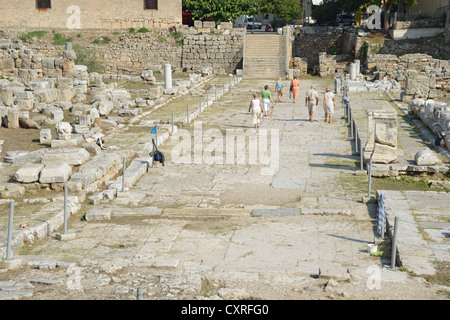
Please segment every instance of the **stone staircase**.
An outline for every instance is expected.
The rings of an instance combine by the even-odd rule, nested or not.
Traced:
[[[287,70],[286,65],[286,45],[284,36],[276,34],[247,34],[245,42],[244,63],[243,67],[244,73],[244,78],[248,79],[257,78],[269,78],[275,80],[280,77],[284,78]]]

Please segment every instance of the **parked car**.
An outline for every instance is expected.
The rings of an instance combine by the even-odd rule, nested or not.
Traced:
[[[354,26],[356,25],[356,21],[354,13],[344,13],[342,14],[338,14],[336,18],[336,25],[341,25],[341,24],[345,26]]]
[[[239,16],[235,24],[238,27],[245,27],[248,29],[262,29],[262,25],[260,22],[256,21],[254,17],[253,16],[249,16],[241,15],[243,16]]]
[[[247,20],[247,29],[262,29],[262,24],[260,22],[256,21],[254,17],[248,17]]]

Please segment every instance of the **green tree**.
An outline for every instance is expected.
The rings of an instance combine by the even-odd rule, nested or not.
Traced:
[[[383,24],[382,29],[385,31],[389,29],[389,18],[391,10],[397,7],[399,3],[401,3],[404,9],[408,11],[415,5],[417,4],[417,0],[387,0],[384,5],[384,9],[382,12],[382,18]],[[381,5],[381,1],[375,1],[377,5]]]
[[[334,23],[336,19],[337,14],[341,13],[343,11],[341,3],[335,0],[324,0],[322,4],[316,7],[312,13],[312,17],[316,22],[317,24],[322,25],[329,25]]]
[[[193,19],[215,21],[218,23],[229,20],[233,22],[241,15],[256,15],[259,10],[259,6],[258,1],[254,0],[216,0],[212,1],[208,0],[183,0],[183,10],[191,13]]]
[[[328,21],[331,19],[331,15],[335,14],[342,12],[355,12],[360,8],[364,6],[375,5],[381,6],[383,0],[325,0],[320,6],[316,7],[313,13],[313,18],[319,21]],[[417,4],[417,0],[384,0],[384,9],[382,12],[382,16],[383,24],[382,28],[385,32],[389,27],[389,20],[390,12],[395,9],[400,3],[404,9],[408,11],[415,5]]]
[[[261,12],[272,13],[276,17],[284,21],[289,21],[293,20],[298,19],[302,11],[301,1],[297,0],[275,0],[271,1],[263,0],[258,0],[260,7]]]

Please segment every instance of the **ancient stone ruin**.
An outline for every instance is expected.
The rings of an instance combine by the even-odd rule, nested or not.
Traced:
[[[368,140],[365,146],[365,152],[364,159],[371,159],[373,163],[385,163],[385,164],[394,162],[397,158],[397,121],[396,114],[380,111],[368,111]]]
[[[31,151],[16,150],[6,152],[3,165],[19,167],[13,177],[15,183],[2,188],[1,197],[24,194],[23,184],[36,184],[44,188],[61,189],[64,184],[72,191],[95,192],[102,182],[115,176],[121,168],[122,154],[105,153],[102,138],[107,134],[104,130],[114,131],[146,112],[150,112],[165,101],[164,95],[186,94],[189,89],[202,81],[202,74],[191,73],[187,79],[172,79],[172,65],[166,64],[165,85],[157,85],[152,69],[143,69],[138,77],[109,74],[88,73],[86,65],[75,65],[76,56],[71,43],[67,43],[60,58],[45,58],[28,48],[19,40],[0,40],[0,75],[4,77],[0,81],[0,108],[1,126],[13,130],[21,128],[39,130],[39,143],[47,148]],[[145,89],[119,90],[116,80],[123,80],[125,76],[127,81],[143,84]],[[158,139],[167,139],[164,134]],[[4,141],[0,140],[0,151]],[[144,153],[149,153],[145,148]]]

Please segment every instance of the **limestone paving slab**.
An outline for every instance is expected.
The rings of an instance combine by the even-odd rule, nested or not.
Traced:
[[[126,266],[139,266],[207,270],[240,276],[255,275],[254,271],[271,271],[276,278],[288,272],[318,275],[320,270],[323,276],[346,278],[349,270],[358,270],[362,277],[367,277],[368,268],[381,262],[366,252],[367,244],[373,241],[372,225],[366,205],[354,203],[361,195],[350,195],[338,178],[357,170],[346,163],[337,166],[329,163],[351,157],[352,147],[348,141],[339,140],[343,132],[342,109],[336,108],[335,123],[330,125],[323,122],[319,110],[316,123],[307,122],[307,110],[301,103],[294,105],[285,96],[286,103],[272,105],[272,114],[262,122],[264,127],[279,129],[281,150],[279,167],[269,175],[261,175],[260,166],[246,163],[242,165],[173,164],[170,152],[177,142],[168,140],[161,147],[169,158],[166,166],[147,171],[128,190],[132,202],[115,202],[106,206],[100,203],[87,208],[93,212],[105,210],[111,221],[81,221],[73,225],[78,238],[62,243],[52,239],[36,247],[37,253],[40,248],[54,260],[74,260],[91,259],[100,263],[106,262]],[[251,119],[247,111],[251,92],[259,90],[266,81],[244,82],[242,91],[234,88],[233,95],[224,97],[216,106],[206,110],[197,118],[210,126],[225,129],[231,126],[252,130]],[[251,216],[251,211],[286,212],[297,214]],[[357,219],[352,216],[333,214],[333,209],[354,213],[358,210]],[[126,145],[131,136],[124,134],[114,141]],[[302,84],[299,101],[311,83],[306,79]],[[321,95],[328,84],[325,79],[319,87]],[[311,211],[300,214],[303,204]],[[170,104],[166,104],[165,114],[170,115]],[[312,211],[327,212],[332,214],[316,215]],[[184,106],[175,106],[181,115]]]
[[[447,257],[450,252],[450,246],[445,243],[445,236],[442,235],[449,229],[446,223],[436,223],[436,218],[440,219],[448,217],[449,213],[448,208],[450,201],[450,194],[445,192],[421,191],[378,191],[385,192],[387,197],[387,217],[390,228],[394,227],[395,217],[400,217],[399,223],[398,248],[400,259],[403,265],[417,274],[434,274],[436,271],[432,261],[436,260],[447,261]],[[419,230],[419,226],[423,227],[425,233],[435,234],[437,233],[441,235],[437,244],[426,240]]]

